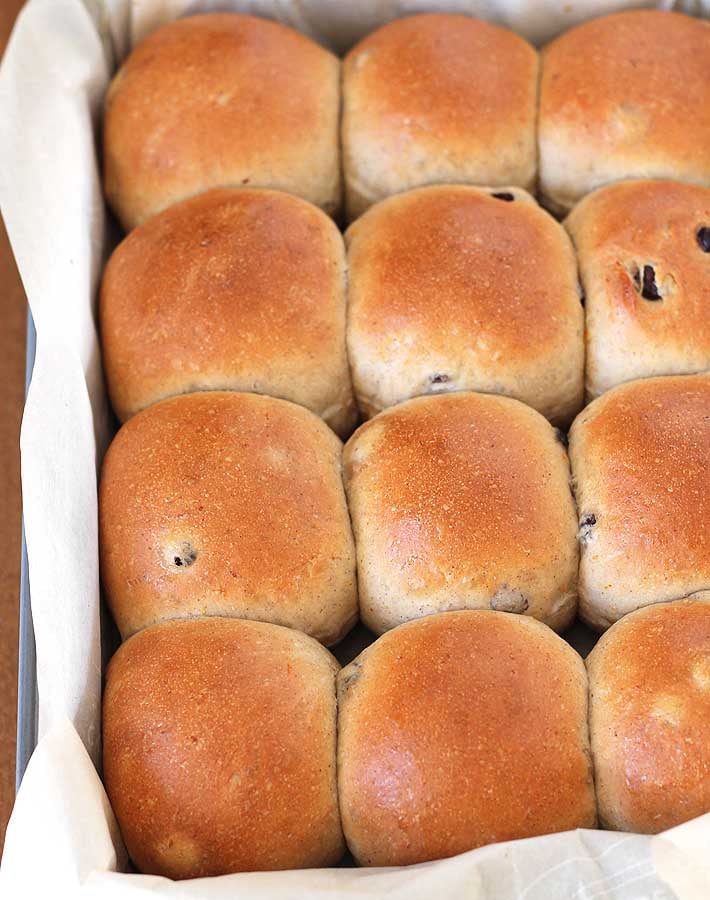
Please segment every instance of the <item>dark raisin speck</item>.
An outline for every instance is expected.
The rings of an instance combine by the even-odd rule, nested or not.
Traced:
[[[361,664],[354,660],[347,668],[343,670],[343,674],[338,680],[338,693],[341,696],[358,680],[361,674]]]
[[[701,249],[706,253],[710,253],[710,227],[704,226],[699,229],[696,236],[697,237],[697,241]]]
[[[597,521],[595,514],[588,514],[581,519],[580,524],[579,537],[581,541],[586,542],[591,536],[593,527],[595,526]]]
[[[513,194],[509,192],[496,192],[491,195],[495,198],[507,202],[511,202],[515,199]]]
[[[643,283],[641,295],[645,300],[655,301],[663,299],[656,284],[655,271],[653,267],[649,265],[645,265],[643,269]]]
[[[430,376],[430,380],[431,384],[440,384],[448,382],[450,380],[448,375],[443,373],[438,373]]]
[[[186,542],[181,545],[179,554],[174,555],[173,560],[175,567],[189,567],[194,563],[197,557],[197,551],[188,543]]]

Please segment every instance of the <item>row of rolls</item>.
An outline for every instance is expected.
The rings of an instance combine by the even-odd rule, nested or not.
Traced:
[[[366,418],[414,396],[464,390],[499,393],[524,402],[564,429],[585,404],[613,386],[636,378],[706,371],[710,365],[710,189],[671,181],[623,181],[589,194],[560,225],[524,190],[455,185],[424,186],[389,198],[373,206],[341,235],[333,221],[305,201],[282,192],[260,189],[217,188],[174,205],[133,230],[113,251],[102,280],[99,312],[104,364],[111,401],[120,421],[164,398],[198,389],[256,391],[300,403],[322,417],[342,438],[351,433],[360,413]]]
[[[470,392],[415,398],[381,413],[359,428],[345,445],[314,413],[289,402],[257,394],[205,391],[161,401],[130,419],[118,432],[104,459],[99,488],[101,571],[108,604],[124,638],[164,618],[210,614],[259,619],[302,630],[329,646],[339,642],[359,618],[376,634],[421,615],[461,608],[486,608],[529,615],[562,632],[574,622],[579,594],[582,621],[600,632],[635,608],[707,590],[710,574],[707,537],[710,440],[710,373],[637,380],[607,392],[583,410],[569,430],[569,458],[564,435],[530,407],[507,397]]]
[[[130,53],[107,92],[103,134],[104,178],[108,201],[127,230],[169,205],[217,185],[271,187],[293,193],[337,215],[343,206],[350,221],[383,197],[428,183],[470,183],[538,189],[546,205],[560,215],[595,188],[623,178],[668,178],[706,185],[710,182],[709,23],[677,12],[637,10],[599,17],[565,32],[539,52],[512,31],[466,15],[424,14],[393,20],[362,39],[342,60],[292,28],[252,16],[223,13],[181,18],[152,32]]]
[[[492,843],[596,826],[653,834],[710,810],[710,658],[710,604],[695,598],[648,606],[626,616],[602,637],[585,662],[562,638],[532,618],[487,610],[452,612],[423,617],[386,632],[343,669],[322,645],[301,632],[259,622],[224,618],[200,618],[166,622],[141,631],[122,645],[109,664],[103,701],[104,781],[132,860],[140,871],[180,879],[253,871],[335,866],[348,850],[362,866],[401,866],[448,857]]]

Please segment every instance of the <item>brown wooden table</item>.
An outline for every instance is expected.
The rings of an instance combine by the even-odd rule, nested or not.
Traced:
[[[3,845],[6,823],[14,801],[17,685],[17,656],[20,553],[21,503],[19,468],[19,431],[24,394],[24,380],[26,323],[26,302],[4,228],[0,221],[0,384],[3,388],[0,408],[0,544],[2,551],[0,566],[0,853]],[[4,51],[15,17],[25,0],[0,0],[0,54]]]

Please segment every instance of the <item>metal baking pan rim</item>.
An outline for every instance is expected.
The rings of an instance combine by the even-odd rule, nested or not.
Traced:
[[[19,611],[17,708],[16,781],[16,792],[19,788],[28,762],[37,742],[37,727],[38,705],[36,655],[35,639],[32,616],[27,552],[23,517],[21,553],[21,569]],[[36,333],[32,314],[28,307],[27,324],[25,386],[25,398],[31,382],[35,358],[36,340]]]

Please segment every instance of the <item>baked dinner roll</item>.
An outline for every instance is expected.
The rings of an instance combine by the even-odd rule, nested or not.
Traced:
[[[590,404],[577,418],[570,431],[570,453],[579,517],[581,556],[579,575],[580,613],[583,620],[599,631],[640,606],[683,598],[710,586],[710,374],[646,378],[614,388]]]
[[[373,866],[405,865],[451,856],[486,844],[595,825],[596,814],[587,725],[587,680],[583,662],[576,652],[543,624],[524,617],[489,611],[467,611],[433,616],[401,626],[377,640],[338,675],[338,782],[341,817],[347,843],[358,863]]]
[[[101,475],[99,499],[101,572],[107,600],[123,638],[160,620],[205,615],[221,615],[265,621],[302,630],[328,645],[336,642],[355,624],[357,613],[354,546],[341,476],[341,443],[322,421],[301,406],[254,394],[205,392],[168,399],[137,414],[121,428],[106,454]]]
[[[469,608],[487,608],[530,615],[561,631],[575,618],[578,557],[575,508],[570,488],[570,472],[565,450],[552,427],[535,411],[511,399],[469,392],[411,400],[384,412],[360,428],[346,445],[344,456],[347,489],[357,549],[361,619],[377,634],[408,620],[438,612]]]
[[[535,132],[537,99],[538,55],[534,49],[515,33],[463,15],[426,14],[397,19],[364,38],[346,55],[343,68],[343,110],[342,139],[347,212],[350,220],[361,214],[369,205],[393,193],[428,183],[455,182],[533,187],[536,179],[537,159]]]
[[[527,403],[558,424],[567,425],[582,406],[584,354],[583,337],[584,320],[572,243],[562,228],[522,190],[511,188],[501,191],[463,186],[438,186],[419,189],[382,201],[347,230],[349,269],[348,344],[357,400],[366,417],[416,395],[455,390],[478,390],[509,395]]]
[[[130,855],[140,871],[176,879],[226,874],[231,872],[328,866],[337,863],[344,851],[337,800],[335,676],[339,666],[328,651],[301,632],[256,622],[215,618],[161,623],[134,636],[118,650],[107,670],[103,710],[103,753],[105,785]]]
[[[538,132],[540,161],[540,190],[547,206],[559,213],[567,211],[581,197],[604,184],[625,178],[668,178],[710,185],[710,23],[668,11],[628,11],[595,19],[565,32],[543,50]]]
[[[671,181],[629,181],[600,189],[579,202],[565,223],[575,242],[586,300],[587,345],[586,368],[586,390],[592,399],[615,385],[639,377],[697,372],[710,367],[710,189]]]
[[[340,203],[339,116],[339,62],[336,57],[297,31],[274,22],[247,15],[224,13],[181,18],[156,30],[133,50],[112,82],[106,96],[103,134],[105,191],[107,199],[126,230],[177,201],[217,186],[269,187],[291,192],[333,213]]]
[[[600,820],[608,829],[654,834],[710,811],[710,590],[706,590],[704,602],[699,599],[660,604],[633,612],[615,625],[603,636],[587,660],[590,685],[590,726]]]
[[[168,396],[196,390],[229,389],[265,393],[302,404],[324,418],[341,435],[351,432],[356,416],[345,344],[345,257],[342,237],[331,219],[315,207],[286,193],[262,190],[217,189],[175,205],[135,229],[116,249],[105,270],[99,302],[105,371],[114,409],[121,420]]]

